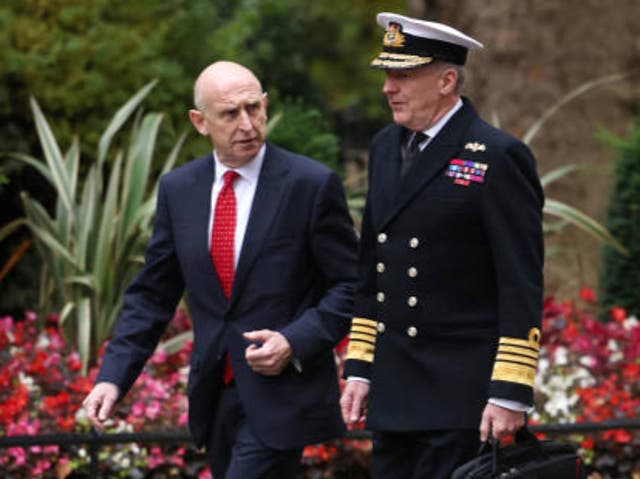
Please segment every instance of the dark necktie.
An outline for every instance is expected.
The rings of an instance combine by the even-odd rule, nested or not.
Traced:
[[[429,137],[421,131],[419,132],[413,132],[410,137],[405,150],[405,154],[403,160],[401,164],[401,177],[405,176],[405,175],[416,161],[420,153],[420,149],[419,145]]]

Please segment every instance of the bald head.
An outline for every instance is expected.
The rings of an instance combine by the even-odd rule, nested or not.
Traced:
[[[262,93],[262,87],[260,82],[251,70],[237,63],[229,61],[218,61],[208,66],[201,72],[196,81],[194,87],[194,102],[195,108],[202,111],[206,110],[208,104],[220,96],[231,90],[244,87],[257,89]]]
[[[244,165],[255,157],[264,143],[266,135],[267,105],[267,98],[258,79],[248,68],[233,62],[221,61],[212,64],[203,70],[194,84],[194,100],[195,108],[189,111],[190,120],[199,133],[209,137],[220,161],[232,168]]]

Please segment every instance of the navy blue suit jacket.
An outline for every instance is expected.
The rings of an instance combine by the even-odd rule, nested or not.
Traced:
[[[98,380],[116,383],[124,395],[132,385],[157,343],[185,289],[193,325],[194,337],[188,388],[190,429],[196,444],[201,447],[207,440],[221,383],[221,371],[225,350],[231,357],[237,388],[249,422],[260,439],[269,446],[280,449],[299,447],[341,435],[344,427],[339,412],[339,393],[332,347],[348,332],[352,303],[352,284],[356,276],[356,238],[348,212],[340,178],[325,166],[268,143],[236,271],[231,297],[226,300],[214,269],[208,252],[208,230],[214,163],[212,155],[194,160],[163,176],[160,182],[154,230],[146,251],[144,268],[126,291],[122,313],[106,352]],[[280,331],[288,340],[302,368],[300,373],[290,364],[279,376],[263,376],[252,371],[244,360],[246,345],[242,332],[267,328]]]

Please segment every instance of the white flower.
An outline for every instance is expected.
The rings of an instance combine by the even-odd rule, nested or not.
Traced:
[[[568,364],[568,351],[566,347],[562,346],[561,346],[556,349],[555,354],[554,361],[556,365],[563,366]]]
[[[635,316],[631,316],[626,319],[625,319],[623,323],[623,327],[627,330],[631,330],[638,326],[640,324],[638,320]]]
[[[591,356],[583,356],[579,358],[579,363],[586,367],[591,368],[595,366],[596,360]]]
[[[608,339],[607,348],[608,349],[611,351],[619,351],[620,348],[619,347],[618,343],[612,338]]]
[[[38,336],[35,346],[38,349],[45,349],[49,346],[50,342],[50,341],[46,335],[42,334]]]
[[[614,363],[620,361],[621,361],[624,359],[624,355],[621,351],[617,351],[612,354],[608,358],[610,363]]]

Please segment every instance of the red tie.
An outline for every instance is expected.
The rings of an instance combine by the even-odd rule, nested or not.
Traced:
[[[212,232],[210,249],[210,253],[212,260],[226,298],[230,297],[233,282],[234,272],[234,246],[236,223],[236,200],[233,188],[234,181],[239,177],[238,173],[232,170],[228,170],[224,175],[224,184],[218,195],[216,202]]]
[[[215,208],[210,249],[210,254],[225,296],[229,298],[232,290],[234,271],[234,246],[236,223],[236,200],[233,188],[234,181],[239,177],[238,173],[232,170],[227,170],[224,175],[224,184],[217,197]],[[228,385],[234,377],[228,352],[225,356],[225,362],[222,375],[223,382]]]

